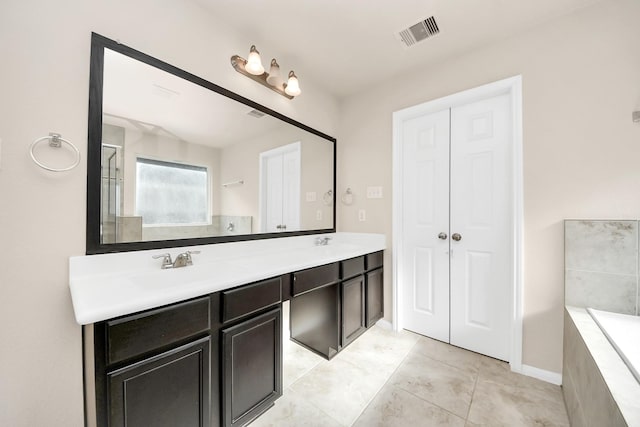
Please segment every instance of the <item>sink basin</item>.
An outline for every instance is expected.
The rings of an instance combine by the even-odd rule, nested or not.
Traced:
[[[127,279],[136,288],[147,290],[167,290],[173,288],[179,288],[187,286],[192,287],[214,281],[224,281],[231,280],[240,273],[240,269],[234,267],[222,262],[216,262],[179,268],[162,270],[131,275]]]

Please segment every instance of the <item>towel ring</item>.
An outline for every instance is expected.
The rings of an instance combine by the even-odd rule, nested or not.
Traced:
[[[341,197],[341,199],[342,203],[348,206],[353,204],[354,199],[354,195],[351,189],[352,188],[347,188],[345,192]]]
[[[30,147],[30,155],[33,161],[40,167],[46,170],[54,172],[61,172],[68,171],[76,167],[80,162],[80,153],[78,149],[74,144],[69,141],[65,139],[59,134],[51,133],[50,135],[43,137],[37,139],[33,141]],[[63,168],[56,168],[50,167],[42,163],[36,159],[34,152],[35,147],[42,141],[49,140],[49,146],[55,148],[60,148],[64,142],[74,150],[76,157],[75,162],[71,165],[67,167]]]
[[[326,206],[331,206],[333,202],[333,192],[332,190],[328,190],[323,196],[323,201]]]

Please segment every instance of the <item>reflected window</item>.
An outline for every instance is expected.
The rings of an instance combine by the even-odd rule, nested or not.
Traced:
[[[136,215],[142,217],[143,225],[150,226],[173,225],[201,225],[210,223],[209,210],[208,171],[206,167],[141,158],[136,158]]]

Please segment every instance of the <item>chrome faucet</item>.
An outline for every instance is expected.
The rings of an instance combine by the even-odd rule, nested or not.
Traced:
[[[162,258],[162,262],[161,269],[168,269],[184,267],[192,265],[193,263],[191,255],[200,253],[200,251],[187,251],[180,254],[176,257],[175,261],[172,261],[171,255],[168,253],[156,255],[152,256],[153,259],[158,259]]]
[[[328,245],[328,244],[331,239],[331,237],[317,237],[315,240],[315,245],[318,246],[324,246]]]

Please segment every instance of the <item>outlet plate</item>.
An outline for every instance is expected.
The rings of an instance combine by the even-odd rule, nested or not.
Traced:
[[[364,209],[360,209],[358,212],[358,220],[362,222],[362,221],[366,221],[366,211]]]
[[[316,213],[316,220],[321,221],[322,219],[322,210],[317,210]]]

